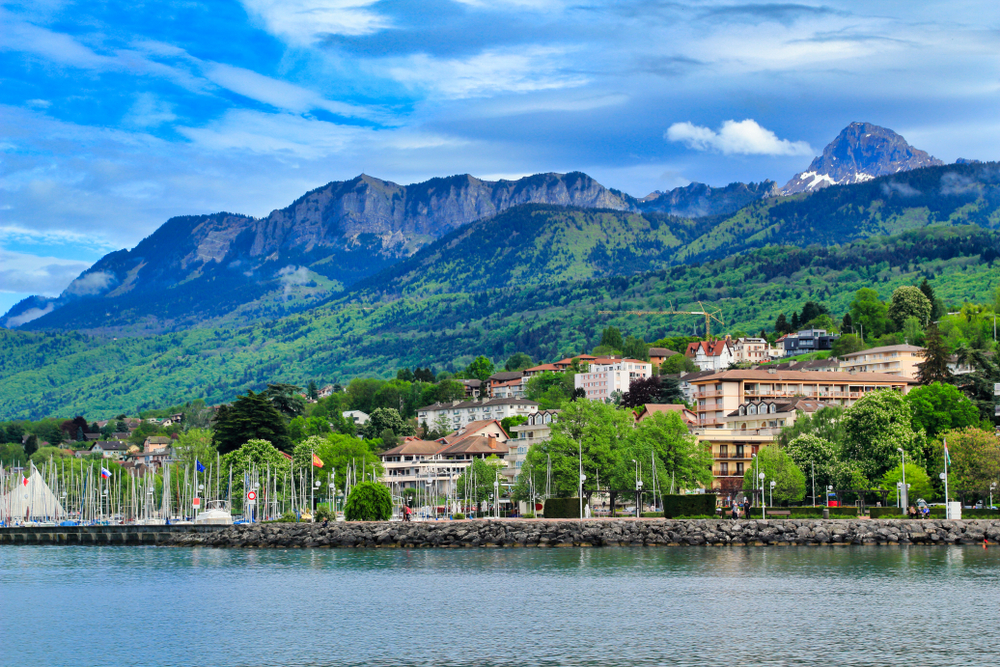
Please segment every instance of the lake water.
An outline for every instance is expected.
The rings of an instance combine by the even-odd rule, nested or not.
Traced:
[[[657,548],[437,550],[225,550],[142,547],[38,547],[0,546],[0,665],[454,665],[973,665],[994,663],[1000,596],[1000,547],[883,547]]]

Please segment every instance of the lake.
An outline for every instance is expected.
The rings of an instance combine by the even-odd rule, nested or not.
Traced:
[[[947,665],[991,663],[998,618],[1000,547],[844,547],[375,550],[226,550],[149,547],[77,547],[3,546],[0,555],[0,665],[42,665],[699,665],[725,663],[736,665]]]

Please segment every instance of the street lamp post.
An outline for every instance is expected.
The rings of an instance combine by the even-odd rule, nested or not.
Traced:
[[[499,472],[495,471],[494,492],[494,514],[495,518],[499,519],[499,501],[500,503],[499,486],[498,473]]]
[[[752,454],[752,463],[754,472],[753,477],[754,481],[753,488],[754,501],[756,501],[757,475],[757,454]]]
[[[993,505],[993,492],[997,485],[997,483],[996,482],[992,482],[990,486],[990,509],[992,509]]]
[[[902,507],[902,483],[900,480],[897,484],[897,508]]]
[[[816,502],[815,483],[815,475],[814,462],[811,461],[812,490],[813,504],[814,508],[817,504]]]
[[[902,487],[901,506],[904,514],[906,513],[906,509],[908,506],[908,499],[907,488],[905,480],[905,452],[900,446],[897,449],[901,456],[901,463],[902,479],[901,483]]]
[[[769,485],[770,491],[769,501],[773,508],[773,492],[776,485],[776,481],[772,480]]]
[[[761,499],[762,519],[766,519],[766,504],[764,500],[764,481],[766,476],[764,472],[759,472]]]
[[[582,440],[578,438],[579,474],[579,484],[578,488],[579,504],[579,518],[582,522],[584,517],[583,506],[583,484],[586,479],[583,473],[582,464]]]

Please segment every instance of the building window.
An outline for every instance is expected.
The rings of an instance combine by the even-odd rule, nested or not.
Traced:
[[[728,445],[722,444],[724,445],[720,445],[719,452],[720,457],[727,457],[728,455]]]
[[[736,474],[742,476],[744,473],[744,464],[742,463],[737,463],[736,466]]]
[[[723,461],[720,465],[720,471],[721,475],[726,476],[729,474],[729,470],[728,463]]]
[[[739,458],[743,458],[744,456],[744,445],[736,445],[736,457]]]

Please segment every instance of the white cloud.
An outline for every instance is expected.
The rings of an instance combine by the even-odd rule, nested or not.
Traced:
[[[54,310],[54,303],[49,303],[43,308],[31,308],[15,316],[10,317],[4,320],[4,325],[11,328],[15,328],[46,315]]]
[[[262,21],[268,31],[293,43],[304,45],[310,45],[325,34],[352,35],[364,35],[379,31],[391,25],[387,18],[370,9],[379,0],[241,0],[248,13]]]
[[[814,151],[807,142],[801,141],[794,142],[779,138],[771,131],[764,128],[751,118],[742,121],[726,120],[717,132],[706,127],[695,125],[689,122],[674,123],[665,133],[665,138],[670,141],[683,143],[690,148],[701,151],[717,151],[724,154],[765,155],[783,156],[814,155]]]
[[[448,59],[434,58],[425,54],[416,54],[397,64],[389,67],[388,72],[391,77],[411,88],[428,88],[446,97],[456,99],[497,95],[499,93],[524,93],[582,86],[589,82],[587,77],[570,68],[563,49],[539,47],[528,47],[515,50],[486,50],[472,57]]]
[[[94,272],[85,274],[76,279],[67,287],[66,292],[71,295],[80,296],[96,295],[104,291],[116,281],[116,277],[112,273],[104,271],[96,271]]]
[[[90,265],[85,262],[14,252],[0,249],[0,291],[54,296],[59,294],[70,282]]]
[[[137,127],[153,127],[176,120],[177,116],[173,112],[173,105],[161,100],[151,93],[145,92],[139,94],[132,106],[126,114],[124,120],[127,124]]]

